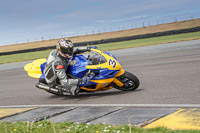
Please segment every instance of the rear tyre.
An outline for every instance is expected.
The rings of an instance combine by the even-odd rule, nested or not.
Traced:
[[[124,84],[124,85],[120,87],[121,86],[119,86],[114,83],[113,86],[115,88],[123,91],[127,91],[136,90],[139,86],[140,83],[138,78],[133,74],[129,72],[125,71],[126,72],[122,75],[118,77],[115,77],[120,81]]]

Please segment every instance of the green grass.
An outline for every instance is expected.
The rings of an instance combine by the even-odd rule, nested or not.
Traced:
[[[143,46],[154,45],[158,44],[175,42],[182,41],[193,40],[200,39],[200,32],[193,32],[195,33],[190,33],[175,35],[159,37],[143,39],[127,41],[112,43],[102,44],[98,45],[98,48],[102,50],[108,50],[106,51],[112,50],[128,48],[135,47],[139,47]],[[47,58],[51,50],[45,50],[47,51],[32,52],[28,53],[16,54],[12,55],[0,56],[0,64],[14,62],[18,62],[23,61],[36,59],[41,58]]]
[[[120,42],[104,44],[98,45],[98,48],[104,50],[111,50],[125,48],[138,47],[142,46],[153,45],[167,43],[176,42],[181,41],[194,40],[200,39],[200,32],[194,32],[196,33],[191,33],[175,35],[159,37],[143,39],[135,40]]]
[[[109,125],[101,124],[95,125],[83,123],[75,123],[71,122],[53,123],[47,120],[44,120],[40,122],[15,122],[17,123],[1,122],[0,125],[0,129],[1,133],[68,133],[66,132],[73,133],[131,133],[129,132],[136,133],[182,133],[200,133],[200,131],[198,130],[172,130],[164,128],[160,128],[148,129],[141,128],[128,125]]]
[[[48,50],[44,51],[32,52],[26,53],[16,54],[10,55],[0,56],[0,64],[13,62],[17,62],[31,60],[41,58],[48,57],[49,53],[53,50]]]

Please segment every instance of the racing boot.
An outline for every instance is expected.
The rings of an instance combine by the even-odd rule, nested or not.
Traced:
[[[70,95],[75,96],[79,94],[80,90],[79,86],[78,85],[76,86],[72,86],[70,90]]]

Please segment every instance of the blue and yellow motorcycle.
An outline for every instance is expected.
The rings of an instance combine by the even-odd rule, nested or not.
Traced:
[[[102,91],[114,88],[124,91],[129,91],[134,90],[138,88],[140,83],[137,77],[131,73],[126,71],[122,69],[122,67],[116,57],[109,52],[106,51],[104,52],[94,48],[92,48],[89,54],[85,55],[77,55],[71,59],[69,66],[66,73],[67,73],[68,77],[77,78],[79,78],[88,77],[89,81],[87,83],[79,85],[80,89],[80,92],[89,92]],[[27,64],[24,68],[27,73],[28,73],[29,77],[44,79],[45,79],[45,77],[43,71],[45,67],[47,59],[37,59],[31,63]],[[53,88],[44,83],[43,83],[38,82],[35,87],[37,87],[51,93],[59,95],[65,95],[65,93],[61,91],[60,91],[59,87],[55,87]]]

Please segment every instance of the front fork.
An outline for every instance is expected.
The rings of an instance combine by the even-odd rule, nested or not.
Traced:
[[[116,78],[124,74],[125,72],[125,70],[121,69],[115,76],[113,82],[118,86],[122,87],[124,84]]]

